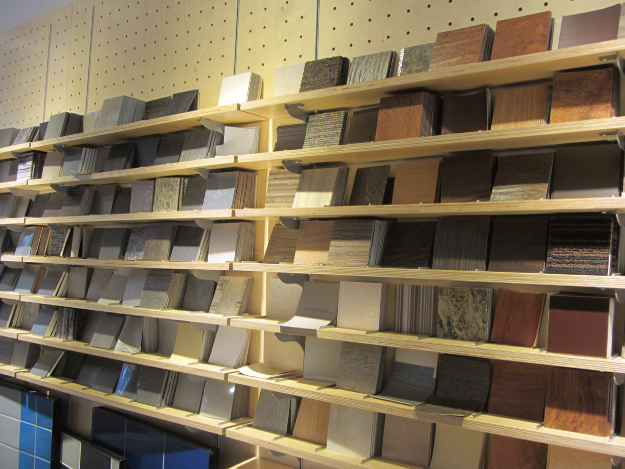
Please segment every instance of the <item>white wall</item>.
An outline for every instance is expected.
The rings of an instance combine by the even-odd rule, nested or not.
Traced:
[[[0,32],[6,31],[16,26],[64,5],[72,2],[74,0],[0,0]]]

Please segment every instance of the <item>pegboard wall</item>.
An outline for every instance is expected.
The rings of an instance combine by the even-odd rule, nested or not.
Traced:
[[[274,68],[339,54],[350,57],[387,50],[399,50],[404,47],[434,41],[438,32],[484,23],[494,26],[498,20],[549,10],[557,20],[564,15],[610,6],[615,0],[428,0],[406,0],[394,2],[379,0],[76,0],[75,2],[0,34],[0,127],[36,125],[55,113],[65,111],[83,113],[98,110],[106,98],[125,94],[148,100],[191,89],[200,89],[200,107],[211,107],[217,104],[222,77],[253,70],[264,78],[264,97],[272,96]]]

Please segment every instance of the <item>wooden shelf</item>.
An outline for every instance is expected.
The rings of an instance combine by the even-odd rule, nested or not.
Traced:
[[[26,256],[2,255],[0,261],[33,263],[40,264],[68,265],[83,266],[106,269],[125,269],[129,268],[146,269],[198,270],[203,270],[222,271],[231,270],[231,263],[225,263],[215,264],[204,262],[180,262],[158,261],[140,261],[108,260],[73,258],[38,256]]]
[[[3,299],[17,301],[19,300],[22,294],[10,291],[0,291],[0,299]]]
[[[129,399],[112,394],[107,394],[84,387],[68,380],[51,377],[42,378],[27,372],[17,373],[15,377],[25,382],[70,395],[82,398],[111,407],[174,423],[220,435],[224,435],[227,428],[235,426],[249,422],[250,419],[240,419],[236,421],[230,421],[222,422],[215,419],[205,418],[198,415],[169,407],[157,408],[136,402]]]
[[[231,469],[291,469],[287,466],[280,464],[264,459],[258,457],[254,457],[241,463],[231,467]]]
[[[376,458],[363,460],[363,458],[329,451],[322,445],[254,428],[248,425],[227,428],[226,436],[230,438],[267,449],[279,452],[328,466],[341,469],[396,469],[400,468],[411,469],[419,469],[418,467],[394,462],[390,462]]]
[[[240,106],[237,104],[215,107],[142,121],[95,131],[56,138],[32,143],[30,149],[45,152],[54,151],[54,145],[82,146],[80,145],[103,146],[123,142],[131,139],[145,136],[169,133],[187,130],[201,125],[198,119],[205,118],[227,124],[237,124],[255,122],[263,119],[255,115],[240,110]]]
[[[281,217],[312,218],[378,217],[397,218],[425,218],[449,216],[484,215],[518,215],[591,212],[620,212],[625,211],[625,198],[621,197],[605,198],[530,200],[469,202],[459,203],[442,203],[411,205],[346,206],[339,206],[312,208],[288,208],[238,209],[234,211],[234,217],[250,220],[276,220]]]
[[[233,218],[234,211],[231,208],[226,210],[187,211],[165,212],[151,212],[122,214],[102,215],[94,215],[67,217],[25,218],[25,225],[33,225],[46,226],[50,224],[77,225],[88,225],[92,226],[109,225],[121,225],[141,223],[146,223],[162,221],[171,222],[191,222],[197,219],[222,220]]]
[[[30,331],[20,329],[8,328],[0,328],[0,337],[17,340],[19,336],[19,335],[26,334]]]
[[[615,135],[603,135],[625,129],[625,116],[568,123],[562,123],[520,128],[515,128],[433,136],[399,140],[321,147],[238,156],[238,165],[245,168],[258,170],[281,166],[283,160],[299,160],[303,163],[357,163],[391,161],[412,158],[439,156],[457,152],[463,152],[475,150],[508,150],[576,143],[615,140]]]
[[[57,297],[50,297],[38,295],[22,295],[20,300],[24,302],[71,308],[81,309],[111,313],[171,320],[201,324],[222,325],[228,325],[231,318],[215,314],[203,312],[195,312],[171,309],[156,310],[129,306],[120,304],[110,305],[84,300],[69,299]]]
[[[233,327],[245,328],[250,329],[269,332],[281,332],[281,327],[282,321],[263,316],[243,315],[241,316],[232,317],[229,325]]]
[[[58,184],[66,186],[83,185],[93,185],[130,183],[137,180],[147,179],[171,176],[188,176],[197,175],[197,169],[217,169],[230,168],[236,164],[236,156],[225,156],[212,158],[144,167],[113,171],[93,173],[79,177],[69,176],[41,179],[32,179],[28,181],[28,189],[41,192],[50,191],[50,184]]]
[[[267,118],[279,118],[290,117],[284,109],[284,104],[302,103],[305,110],[326,110],[344,108],[352,108],[380,103],[380,99],[401,91],[419,88],[442,92],[446,91],[465,90],[487,86],[496,86],[552,78],[555,72],[563,70],[595,66],[610,63],[600,59],[625,50],[625,39],[597,43],[503,59],[451,67],[440,70],[411,74],[379,80],[311,91],[285,96],[281,96],[243,103],[239,106],[241,110]],[[614,62],[615,56],[609,61]]]
[[[25,143],[23,144],[13,145],[6,147],[0,148],[0,160],[5,160],[14,158],[13,153],[15,152],[20,153],[24,152],[29,151],[30,147],[31,147],[31,143]]]
[[[13,226],[15,227],[24,226],[26,218],[20,217],[18,218],[8,218],[0,219],[0,226],[6,227]]]
[[[229,373],[235,372],[235,370],[212,364],[204,363],[183,362],[152,354],[143,353],[133,354],[111,350],[107,350],[89,346],[89,344],[78,341],[69,341],[27,333],[19,335],[19,340],[44,346],[91,355],[123,362],[153,367],[198,376],[225,381]]]
[[[7,193],[11,192],[11,189],[20,188],[26,188],[28,184],[29,180],[20,180],[16,181],[4,182],[0,183],[0,193]]]
[[[269,264],[253,262],[232,263],[233,271],[249,272],[294,273],[360,279],[366,278],[374,282],[381,282],[386,283],[395,282],[409,284],[444,286],[456,285],[463,286],[475,286],[480,285],[492,288],[508,287],[516,285],[520,285],[545,289],[558,289],[564,287],[588,289],[595,288],[614,290],[625,290],[625,276],[616,275],[610,276],[573,275],[538,273],[539,274],[481,271],[464,271],[446,270],[373,267],[353,267],[285,264]]]
[[[23,372],[26,371],[25,369],[9,365],[0,365],[0,375],[8,377],[15,378],[17,373]]]

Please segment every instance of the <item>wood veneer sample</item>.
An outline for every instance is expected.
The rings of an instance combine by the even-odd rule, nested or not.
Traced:
[[[316,443],[326,446],[327,438],[331,403],[310,399],[302,398],[293,432],[293,437],[299,439]]]
[[[547,248],[547,243],[549,220],[548,216],[506,216],[493,218],[489,265],[489,271],[539,273],[544,270]]]
[[[294,264],[323,265],[327,263],[329,250],[335,223],[334,221],[301,221],[294,260]]]
[[[428,467],[430,460],[432,443],[434,438],[434,426],[432,423],[386,414],[384,421],[384,426],[383,441],[381,457],[386,460],[421,467]]]
[[[466,155],[443,158],[441,165],[440,200],[441,203],[462,202],[471,202],[489,200],[491,195],[492,183],[493,159],[492,155],[488,152],[483,152]]]
[[[430,468],[433,469],[481,469],[484,465],[484,456],[487,439],[487,435],[481,432],[468,430],[457,426],[447,425],[437,425],[435,440]]]
[[[390,223],[378,220],[335,220],[327,261],[327,265],[334,265],[364,267],[374,265],[379,265],[382,259],[383,248]]]
[[[298,239],[299,231],[287,228],[279,223],[274,226],[271,234],[263,260],[264,263],[272,263],[277,264],[282,262],[293,263],[294,261]]]
[[[508,88],[498,90],[495,101],[491,128],[492,130],[543,125],[547,123],[547,115],[549,100],[550,88],[549,84],[541,84],[537,85]]]
[[[432,253],[436,228],[436,222],[409,222],[397,221],[392,224],[388,233],[381,266],[388,267],[408,268],[431,267]]]
[[[545,293],[526,293],[500,289],[498,293],[490,342],[508,345],[512,345],[524,347],[535,347],[541,321],[546,295]]]
[[[419,92],[382,98],[380,104],[375,141],[382,141],[413,138],[429,136],[434,134],[432,121],[434,120],[432,116],[438,103],[438,99],[431,93],[423,91]]]
[[[546,389],[549,376],[549,366],[498,360],[493,360],[493,374],[488,407],[488,412],[499,415],[526,420],[542,422],[544,414]]]
[[[549,445],[547,463],[547,469],[568,469],[572,468],[579,469],[613,469],[612,460],[611,455],[602,454],[570,448],[553,445]]]
[[[455,30],[438,33],[430,64],[429,71],[436,70],[453,66],[462,65],[484,61],[489,59],[491,53],[493,30],[487,24],[482,24],[474,26]]]
[[[292,206],[299,183],[300,175],[292,173],[285,169],[273,169],[269,172],[267,192],[265,203],[265,208],[291,208]]]
[[[490,201],[518,200],[533,200],[544,199],[548,197],[555,152],[522,155],[500,156],[498,162],[498,166]]]
[[[390,165],[381,165],[362,168],[357,169],[355,178],[350,198],[349,205],[382,205],[385,191],[390,170]]]
[[[550,117],[550,123],[561,123],[615,117],[618,113],[618,95],[615,91],[617,75],[616,68],[603,68],[599,69],[565,72],[558,72],[554,74]]]
[[[550,11],[546,11],[540,13],[502,20],[497,21],[491,56],[491,60],[513,57],[546,51],[550,49],[551,41],[551,32],[552,20]]]
[[[442,270],[486,270],[486,266],[490,225],[490,217],[483,217],[451,217],[440,219],[437,223],[437,227],[435,239],[432,268]]]
[[[545,469],[547,461],[547,457],[549,446],[546,444],[508,437],[500,435],[494,435],[492,436],[488,466],[489,469]],[[567,468],[578,466],[566,466]]]
[[[612,374],[585,370],[551,367],[546,397],[545,421],[545,427],[555,429],[605,437],[611,436],[613,428],[615,386]]]
[[[446,94],[443,99],[443,109],[441,129],[441,135],[460,133],[484,131],[489,129],[491,108],[491,94],[490,89],[486,88],[481,90],[461,93],[454,93]]]
[[[623,37],[623,33],[620,29],[622,10],[622,4],[618,3],[612,6],[598,10],[571,15],[563,16],[562,21],[558,46],[559,49],[576,46],[612,40]]]
[[[614,299],[609,297],[601,297],[570,295],[551,295],[549,305],[547,352],[606,358],[612,357],[612,337],[614,314]]]
[[[407,204],[436,203],[438,184],[440,163],[440,159],[427,159],[398,164],[394,183],[392,205]]]

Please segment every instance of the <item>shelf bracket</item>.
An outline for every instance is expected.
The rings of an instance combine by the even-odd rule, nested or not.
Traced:
[[[621,227],[625,226],[625,213],[621,212],[616,212],[616,216],[617,222]]]
[[[26,197],[30,199],[32,201],[34,201],[39,192],[36,191],[19,188],[9,188],[10,193],[16,196],[21,197]]]
[[[14,151],[12,152],[11,153],[12,157],[16,158],[14,159],[19,159],[22,154],[22,152]]]
[[[10,231],[16,233],[22,233],[25,227],[24,225],[14,225],[10,224],[5,226]]]
[[[288,160],[284,159],[286,160],[282,160],[282,166],[288,171],[294,174],[301,174],[304,169],[311,169],[315,167],[315,164],[303,164],[301,160],[297,159],[292,160]]]
[[[276,274],[279,280],[286,284],[298,284],[303,287],[304,283],[309,280],[309,274],[287,273],[281,273]]]
[[[217,132],[223,135],[225,131],[225,124],[211,120],[203,117],[198,119],[201,124],[207,129],[212,131]]]
[[[20,301],[19,300],[11,299],[4,299],[4,298],[0,300],[3,303],[14,306],[20,303]]]
[[[63,232],[73,228],[73,226],[61,224],[54,223],[48,225],[50,229],[56,232]]]
[[[65,144],[56,144],[58,145],[53,145],[53,148],[55,152],[65,155],[67,154],[67,151],[69,147]]]
[[[49,270],[57,272],[69,272],[70,267],[69,265],[59,264],[45,264],[46,268]]]
[[[207,230],[211,230],[214,223],[214,220],[200,219],[196,219],[194,220],[197,226],[203,229]]]
[[[601,132],[600,131],[599,136],[604,137],[614,136],[616,139],[616,141],[621,149],[621,150],[625,150],[625,135],[619,130],[613,130],[615,131]]]
[[[286,228],[292,230],[299,230],[301,222],[301,219],[296,217],[279,217],[279,222]]]
[[[224,271],[219,271],[199,270],[191,270],[192,274],[197,278],[203,280],[210,280],[218,282],[220,277],[224,275]]]
[[[317,111],[306,111],[302,109],[304,105],[303,103],[295,103],[293,104],[283,104],[286,111],[290,116],[303,122],[308,124],[309,116]]]
[[[623,461],[624,459],[621,457],[616,456],[612,456],[611,458],[613,467],[616,466],[620,465]]]
[[[275,337],[281,342],[285,343],[294,342],[300,345],[302,349],[303,351],[305,347],[305,338],[304,336],[294,335],[290,335],[282,333],[275,333]]]
[[[14,269],[23,269],[25,265],[25,262],[5,261],[3,261],[6,267]]]
[[[199,175],[205,179],[208,179],[210,172],[210,170],[206,168],[196,168],[195,170]]]
[[[60,193],[67,193],[72,189],[78,189],[82,186],[77,185],[71,186],[66,186],[62,184],[58,184],[52,183],[54,184],[50,184],[50,186],[55,192]]]
[[[625,301],[625,290],[617,290],[619,289],[615,290],[615,299],[620,303],[624,303]]]
[[[625,383],[625,374],[619,373],[614,373],[613,376],[615,384],[620,386],[621,385]]]
[[[275,457],[280,457],[287,456],[285,455],[287,454],[283,453],[273,450],[269,450],[270,454]]]

